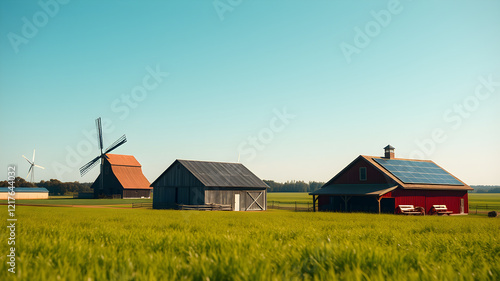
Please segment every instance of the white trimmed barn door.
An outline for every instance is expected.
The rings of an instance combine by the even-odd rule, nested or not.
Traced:
[[[247,202],[251,202],[250,203],[246,208],[246,210],[265,210],[265,199],[264,192],[248,192],[247,190]]]
[[[235,194],[234,197],[234,211],[240,211],[240,194]]]

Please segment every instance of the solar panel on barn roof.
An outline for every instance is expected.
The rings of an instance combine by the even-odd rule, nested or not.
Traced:
[[[381,165],[397,178],[405,183],[435,184],[458,185],[463,185],[463,184],[447,172],[435,164],[436,163],[428,162],[413,161],[403,160],[385,159],[373,158],[377,163]]]

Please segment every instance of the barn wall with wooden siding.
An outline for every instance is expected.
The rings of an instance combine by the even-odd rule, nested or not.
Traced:
[[[169,187],[154,187],[153,194],[153,208],[158,209],[165,209],[176,208],[175,197],[175,188]]]
[[[392,192],[396,199],[396,206],[401,205],[412,205],[424,207],[427,213],[431,212],[432,205],[446,205],[449,211],[453,211],[454,214],[461,214],[461,200],[463,200],[463,209],[464,213],[469,213],[469,203],[467,190],[409,190],[397,189]]]
[[[154,208],[158,207],[162,209],[165,208],[176,208],[180,205],[201,205],[205,204],[204,193],[204,187],[154,187],[153,205]]]
[[[318,195],[318,210],[321,211],[333,211],[335,206],[339,205],[334,203],[332,200],[333,196],[327,195]]]
[[[374,167],[364,159],[360,158],[354,163],[352,165],[349,169],[345,171],[336,178],[333,182],[335,184],[384,184],[393,181],[381,172]],[[359,170],[361,167],[365,167],[367,176],[366,180],[362,181],[360,179]]]
[[[398,188],[391,193],[396,199],[396,206],[401,205],[412,205],[424,207],[427,213],[430,212],[433,205],[446,205],[449,210],[456,214],[461,213],[461,200],[463,200],[464,213],[469,213],[468,204],[468,194],[466,190],[406,190]]]
[[[183,165],[177,162],[167,169],[167,170],[161,177],[159,181],[155,183],[156,186],[171,187],[196,187],[202,186],[202,183],[190,172]]]
[[[150,198],[150,195],[151,191],[150,190],[138,189],[124,189],[123,192],[123,198],[142,198],[142,197],[146,198]]]
[[[207,204],[211,203],[216,204],[227,205],[231,205],[231,209],[235,211],[235,195],[238,194],[240,195],[239,203],[241,211],[262,210],[267,210],[267,194],[266,190],[239,190],[217,189],[206,189],[205,192],[205,199]],[[254,199],[258,199],[254,202]]]
[[[192,205],[201,205],[205,204],[204,195],[204,188],[199,180],[181,164],[177,162],[170,167],[162,174],[160,179],[153,185],[154,190],[153,203],[153,207],[158,209],[169,208],[177,208],[177,204]]]
[[[426,200],[424,191],[420,190],[404,190],[400,188],[397,189],[391,192],[391,196],[395,197],[395,207],[399,206],[400,205],[411,205],[425,207],[425,202]]]
[[[100,179],[101,175],[100,174],[91,187],[94,191],[94,197],[99,198],[112,197],[113,195],[122,197],[123,199],[122,187],[119,181],[116,177],[111,171],[111,166],[106,160],[104,163],[104,173],[103,188],[104,189],[100,190]]]

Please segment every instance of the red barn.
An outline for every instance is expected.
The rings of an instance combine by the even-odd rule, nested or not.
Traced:
[[[94,198],[121,198],[125,199],[136,198],[150,198],[152,189],[149,182],[142,172],[141,166],[134,156],[129,155],[107,154],[105,155],[103,167],[104,176],[103,183],[103,189],[100,189],[100,177],[103,175],[99,175],[91,187],[94,189]]]
[[[312,192],[314,208],[318,204],[318,211],[370,212],[379,213],[394,213],[399,205],[411,205],[421,207],[430,215],[433,205],[445,205],[454,214],[468,214],[468,191],[473,189],[430,160],[418,160],[395,158],[394,153],[394,147],[387,145],[384,157],[365,156],[361,155],[352,162],[317,191]]]

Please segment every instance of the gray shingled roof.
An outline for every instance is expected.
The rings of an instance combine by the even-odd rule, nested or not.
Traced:
[[[243,165],[239,163],[206,162],[204,161],[176,160],[190,171],[197,179],[201,181],[203,185],[207,187],[244,188],[268,188],[267,184],[266,184]]]

